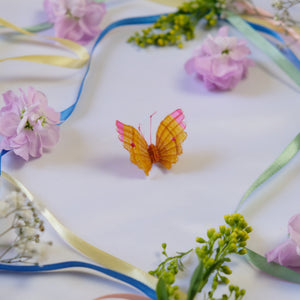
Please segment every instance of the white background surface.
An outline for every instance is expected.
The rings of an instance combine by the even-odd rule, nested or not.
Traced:
[[[146,271],[155,268],[160,261],[160,244],[167,241],[169,254],[196,247],[195,238],[205,234],[206,229],[223,223],[223,215],[233,212],[240,198],[250,185],[296,135],[300,128],[299,112],[300,108],[299,89],[260,51],[250,45],[256,65],[250,69],[249,76],[230,92],[208,92],[196,78],[185,74],[183,66],[207,33],[197,29],[197,39],[186,44],[183,50],[172,48],[164,49],[150,48],[142,50],[126,42],[127,38],[144,26],[129,26],[116,29],[103,40],[96,50],[87,82],[79,104],[71,118],[62,126],[60,143],[54,149],[39,159],[33,159],[26,163],[12,154],[3,157],[3,169],[21,180],[67,227],[92,244]],[[291,164],[256,193],[241,212],[254,229],[248,246],[262,255],[287,237],[287,222],[292,215],[299,212],[300,157],[296,157]],[[183,145],[183,154],[175,166],[167,171],[154,166],[148,178],[129,161],[129,155],[118,140],[115,128],[115,119],[136,126],[140,123],[147,138],[149,129],[149,115],[156,111],[153,129],[154,133],[161,119],[178,108],[182,108],[186,117],[188,138]],[[137,292],[133,289],[120,283],[110,281],[94,273],[66,272],[34,275],[0,273],[0,299],[92,299],[111,292]],[[59,111],[73,103],[84,70],[72,70],[23,62],[5,62],[0,65],[0,92],[33,86],[47,95],[51,105]],[[299,299],[300,286],[276,279],[257,271],[240,258],[235,258],[232,264],[233,271],[232,282],[247,290],[246,299]],[[34,25],[45,20],[41,1],[1,0],[0,5],[1,17],[22,26]],[[111,0],[103,26],[124,17],[156,14],[170,11],[173,9],[145,1],[125,0]],[[1,37],[1,58],[15,55],[39,53],[66,53],[55,48],[51,49],[38,42]],[[48,225],[46,237],[54,242],[46,262],[56,262],[73,259],[86,260],[61,241]],[[265,1],[262,6],[268,7],[269,1]],[[196,267],[190,261],[190,270]],[[183,291],[188,283],[183,282]],[[231,33],[239,35],[232,28]]]

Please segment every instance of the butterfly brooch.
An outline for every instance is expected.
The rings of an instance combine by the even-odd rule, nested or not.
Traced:
[[[131,162],[137,165],[140,169],[144,170],[145,174],[148,176],[154,162],[155,163],[161,163],[165,168],[170,169],[172,165],[177,162],[179,155],[183,153],[181,145],[188,135],[184,130],[186,126],[184,122],[184,115],[181,109],[177,109],[176,111],[166,116],[159,126],[156,135],[156,145],[152,144],[148,145],[142,134],[132,126],[124,124],[118,120],[116,121],[117,131],[119,134],[119,139],[123,144],[124,148],[129,151]]]

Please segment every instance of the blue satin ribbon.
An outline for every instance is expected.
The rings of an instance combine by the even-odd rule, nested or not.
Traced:
[[[130,285],[141,291],[146,295],[152,299],[156,300],[156,292],[152,289],[144,284],[130,277],[115,271],[95,265],[88,263],[77,261],[68,261],[59,263],[43,265],[44,266],[35,265],[27,266],[22,265],[0,264],[0,271],[23,272],[40,272],[55,271],[63,269],[76,268],[82,268],[91,269],[117,279]]]
[[[163,15],[155,15],[151,16],[127,18],[114,22],[107,26],[101,33],[94,44],[91,51],[90,56],[90,60],[89,60],[87,68],[80,85],[78,93],[75,101],[74,104],[69,107],[63,111],[61,113],[61,121],[66,121],[73,112],[77,104],[82,93],[83,87],[90,69],[92,57],[93,54],[95,49],[101,40],[112,30],[118,27],[132,25],[137,25],[150,24],[155,22]]]
[[[151,24],[155,22],[162,16],[167,14],[158,14],[160,15],[155,15],[139,17],[127,18],[113,22],[104,29],[98,37],[93,46],[91,50],[90,57],[87,67],[86,71],[80,84],[78,92],[74,103],[66,109],[62,111],[60,119],[63,123],[70,117],[78,103],[79,100],[82,93],[85,82],[90,69],[93,54],[95,49],[102,39],[112,30],[118,27],[124,26],[135,25]],[[248,22],[254,29],[261,32],[266,33],[272,36],[281,42],[284,42],[281,37],[278,33],[266,27],[254,23]],[[283,54],[298,68],[300,69],[300,61],[291,50],[284,48],[286,49],[280,49]],[[10,151],[5,150],[0,151],[0,173],[1,171],[1,163],[2,157]]]
[[[4,264],[0,264],[0,270],[12,271],[17,272],[37,272],[50,271],[68,268],[79,267],[87,268],[95,270],[112,277],[116,279],[124,282],[138,289],[144,293],[152,299],[156,300],[156,292],[152,289],[141,282],[134,279],[121,273],[108,269],[99,266],[86,263],[82,262],[73,261],[71,262],[66,262],[60,263],[41,266],[28,266],[18,265]],[[77,105],[81,96],[86,79],[90,69],[92,56],[96,47],[105,36],[112,30],[116,28],[121,26],[134,25],[140,25],[154,23],[162,15],[156,15],[152,16],[128,18],[124,19],[114,22],[106,27],[101,33],[95,42],[91,50],[90,57],[85,73],[79,87],[75,102],[70,106],[66,109],[61,112],[60,121],[61,119],[62,124],[70,117]],[[10,151],[6,150],[2,150],[0,154],[0,172],[1,170],[1,161],[2,157]]]
[[[64,123],[71,115],[77,105],[83,90],[84,85],[88,74],[90,69],[92,57],[95,49],[102,39],[112,30],[118,27],[132,25],[137,25],[150,24],[156,22],[163,14],[159,15],[156,15],[141,17],[126,18],[121,20],[116,21],[107,26],[101,33],[98,37],[93,46],[91,50],[90,57],[87,67],[86,71],[80,84],[78,92],[74,103],[66,109],[61,112],[60,120]],[[2,157],[11,150],[2,150],[0,153],[0,173],[1,171],[1,165]]]
[[[273,30],[264,26],[255,23],[249,22],[248,21],[249,26],[250,24],[252,28],[258,31],[269,35],[276,39],[282,44],[283,44],[283,47],[280,47],[276,46],[273,42],[269,40],[271,43],[281,51],[281,53],[285,55],[287,59],[289,59],[291,63],[293,63],[300,71],[300,61],[296,55],[288,48],[284,46],[285,42],[281,36],[280,34]]]
[[[95,270],[127,283],[135,287],[143,292],[152,299],[156,299],[156,295],[154,290],[140,282],[126,275],[98,266],[82,262],[66,262],[41,266],[28,266],[16,265],[0,264],[0,270],[19,272],[37,272],[50,271],[68,268],[79,267],[87,268]],[[71,115],[77,105],[83,90],[86,79],[90,69],[92,56],[96,47],[105,36],[113,29],[121,26],[150,24],[156,22],[163,14],[150,16],[129,18],[127,18],[114,22],[106,27],[101,33],[92,47],[89,60],[86,71],[80,84],[75,102],[69,107],[61,112],[61,120],[63,124]],[[281,38],[276,32],[260,25],[249,23],[255,29],[262,32],[267,33],[281,41],[279,37]],[[289,49],[285,49],[284,55],[294,63],[300,69],[300,61]],[[10,151],[2,150],[0,154],[0,172],[1,170],[1,160],[4,155]]]

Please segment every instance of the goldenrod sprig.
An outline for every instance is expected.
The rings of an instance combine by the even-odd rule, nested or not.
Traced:
[[[246,246],[249,235],[252,229],[247,223],[242,215],[237,214],[227,215],[223,218],[228,226],[224,225],[219,226],[218,232],[213,228],[207,230],[207,238],[198,237],[196,241],[202,245],[194,248],[199,260],[199,264],[195,270],[191,279],[188,293],[187,300],[192,300],[196,294],[202,292],[210,277],[212,277],[212,284],[211,289],[208,293],[208,300],[218,300],[213,296],[219,284],[229,284],[229,280],[227,276],[232,273],[231,269],[226,264],[232,260],[227,256],[234,254],[243,255],[247,253]],[[160,264],[156,270],[149,272],[159,278],[160,289],[156,289],[162,294],[157,297],[162,299],[161,295],[168,295],[168,298],[175,297],[178,286],[173,286],[178,269],[183,269],[182,258],[193,250],[180,253],[177,256],[169,257],[166,252],[166,244],[163,244],[163,255],[167,258]],[[233,298],[236,300],[241,300],[245,294],[245,290],[233,285],[229,285],[228,294],[223,294],[219,300],[227,300]]]
[[[135,43],[141,47],[145,47],[151,45],[163,46],[176,45],[180,48],[182,48],[183,36],[186,40],[190,40],[194,38],[194,31],[195,27],[201,19],[206,19],[206,27],[211,27],[217,24],[218,16],[225,4],[226,0],[193,0],[188,2],[184,2],[175,13],[170,13],[159,18],[158,21],[148,28],[143,30],[142,33],[137,33],[127,41]]]
[[[198,288],[200,293],[208,281],[209,277],[214,274],[211,292],[208,293],[209,299],[214,299],[213,295],[219,283],[229,284],[229,279],[225,276],[232,273],[231,269],[224,263],[232,261],[227,257],[231,254],[243,255],[247,253],[246,247],[247,241],[249,237],[248,233],[252,232],[252,228],[247,223],[241,214],[233,214],[224,216],[225,222],[230,226],[221,225],[218,232],[212,228],[207,230],[207,234],[208,240],[199,237],[196,241],[203,245],[195,249],[197,256],[198,254],[199,261],[203,262],[204,267],[202,284]],[[245,294],[244,290],[239,291],[236,287],[231,291],[236,293],[236,297]],[[228,295],[224,295],[224,299],[228,299]]]

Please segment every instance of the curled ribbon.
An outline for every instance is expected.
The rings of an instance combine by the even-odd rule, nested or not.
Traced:
[[[94,270],[124,282],[136,288],[144,293],[151,299],[156,300],[155,291],[144,284],[130,277],[115,271],[92,264],[79,261],[68,261],[64,262],[44,265],[40,266],[41,265],[18,265],[4,264],[0,264],[0,271],[21,272],[25,273],[34,272],[47,272],[60,270],[74,268],[82,268]]]
[[[157,282],[156,278],[140,269],[126,262],[103,251],[88,243],[76,235],[64,226],[41,202],[34,198],[30,191],[19,181],[3,171],[1,171],[1,176],[26,195],[29,201],[36,203],[41,213],[50,224],[65,242],[69,243],[72,247],[87,257],[104,267],[109,269],[109,273],[102,271],[102,272],[120,280],[130,283],[127,279],[132,279],[140,283],[148,288],[144,292],[153,299],[155,299],[155,287]],[[31,270],[26,266],[6,266],[14,268],[9,270],[15,270],[26,271],[27,268],[30,272],[36,269]],[[44,271],[43,266],[33,266],[42,269],[39,271]],[[74,267],[74,263],[70,266],[63,265],[63,267]],[[84,267],[83,265],[78,265],[79,261],[75,266]],[[44,270],[49,270],[52,268],[50,267]],[[127,280],[124,280],[124,274],[125,276]],[[58,265],[61,269],[62,266]],[[1,265],[0,268],[4,269]],[[18,269],[18,267],[24,267]]]
[[[89,54],[86,48],[72,41],[65,39],[46,36],[43,36],[43,38],[57,42],[69,50],[75,53],[79,58],[74,58],[65,56],[53,55],[27,55],[23,56],[11,57],[0,59],[0,62],[11,60],[19,60],[52,65],[61,67],[74,68],[80,68],[84,66],[88,62],[89,58]],[[7,21],[0,17],[0,25],[1,25],[28,36],[41,38],[41,36],[35,34],[19,27]]]
[[[145,293],[153,299],[155,299],[155,294],[154,289],[157,283],[157,279],[145,272],[91,245],[80,238],[73,233],[57,220],[55,216],[43,205],[39,203],[41,211],[44,216],[54,228],[61,237],[73,247],[80,252],[101,265],[110,269],[105,269],[110,272],[110,276],[117,278],[131,284],[128,280],[131,278],[133,282],[137,282],[144,286],[148,287],[150,291],[146,292],[141,288]],[[76,53],[81,59],[76,59],[60,56],[49,56],[45,55],[29,56],[2,59],[0,61],[11,60],[24,60],[42,63],[45,63],[68,67],[80,67],[89,60],[89,56],[85,48],[73,42],[63,39],[49,38],[59,42]],[[119,26],[138,24],[145,24],[154,22],[160,16],[150,16],[148,17],[126,19],[118,21],[108,26],[102,33],[97,40],[92,50],[92,52],[103,37],[111,30]],[[25,186],[15,179],[6,173],[2,171],[1,176],[17,187],[26,194],[29,200],[37,202]],[[90,66],[90,60],[88,67],[81,84],[77,99],[74,105],[62,112],[61,120],[65,120],[70,116],[74,109],[80,96],[83,86],[86,77]],[[0,24],[22,33],[31,35],[33,34],[16,26],[0,18]],[[159,3],[174,6],[176,6],[183,1],[154,0],[150,0]],[[260,259],[255,252],[249,250],[248,258],[255,264]],[[242,22],[236,16],[232,16],[231,23]],[[282,167],[297,153],[293,153],[285,162]],[[186,298],[186,294],[179,293],[180,299]],[[27,266],[22,266],[22,271],[29,270]],[[250,29],[242,23],[246,31]],[[103,273],[108,274],[104,269],[101,269]],[[39,270],[43,267],[34,266]],[[7,266],[13,268],[18,266]],[[48,266],[48,270],[52,268]],[[284,276],[280,278],[288,278]],[[0,269],[4,268],[2,265]],[[300,149],[298,147],[296,151]],[[50,63],[52,61],[55,63]]]
[[[235,211],[238,212],[249,197],[263,184],[276,174],[283,168],[299,153],[300,149],[300,132],[289,144],[283,151],[272,163],[253,183],[248,189],[245,193],[242,198],[239,202]],[[266,258],[260,255],[251,249],[247,249],[246,257],[248,261],[256,267],[264,272],[276,277],[280,278],[284,280],[300,284],[300,274],[286,267],[273,262],[269,263],[267,262]]]

